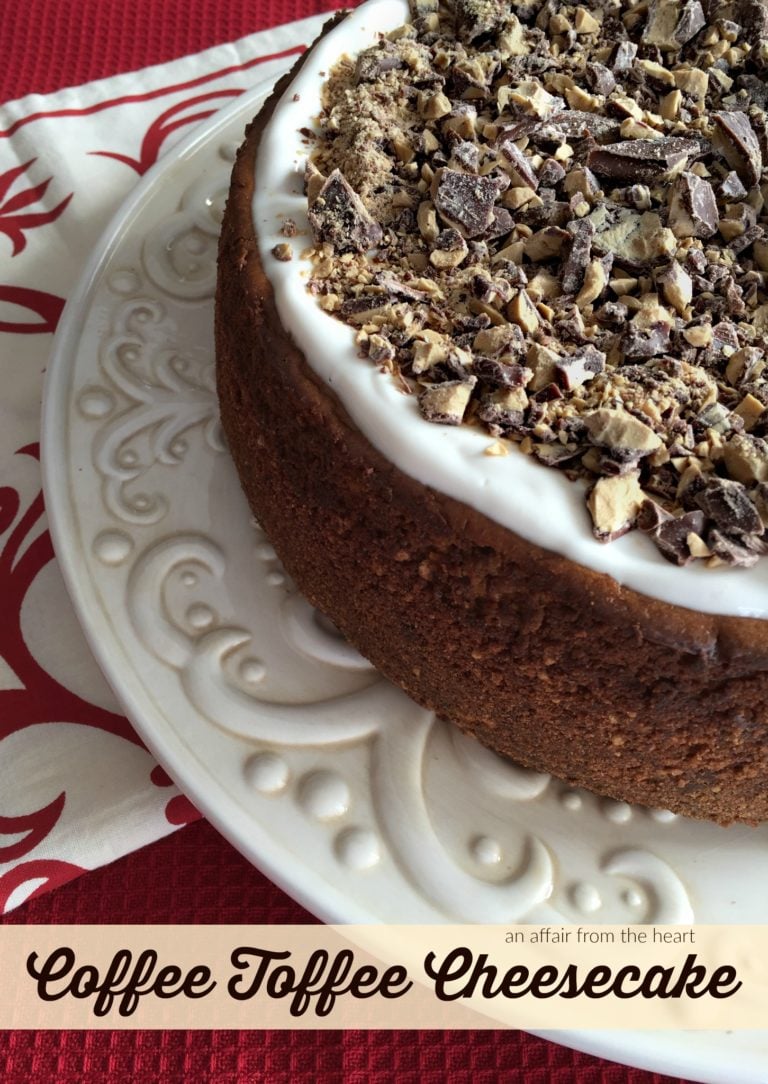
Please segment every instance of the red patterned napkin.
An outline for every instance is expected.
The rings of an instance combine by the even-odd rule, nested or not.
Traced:
[[[96,666],[75,617],[54,558],[43,509],[39,465],[40,399],[54,331],[64,304],[95,242],[138,179],[198,124],[243,91],[275,75],[320,30],[322,15],[261,33],[174,62],[43,96],[33,95],[0,107],[0,516],[0,912],[161,837],[199,816],[142,746]]]

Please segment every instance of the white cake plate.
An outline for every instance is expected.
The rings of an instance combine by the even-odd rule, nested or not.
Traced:
[[[197,806],[241,852],[317,916],[334,923],[523,922],[768,923],[768,827],[725,829],[596,797],[503,761],[420,708],[384,680],[309,607],[286,577],[265,535],[252,520],[220,433],[215,392],[212,324],[217,236],[235,148],[269,88],[260,87],[239,99],[148,172],[109,227],[63,315],[48,377],[43,423],[45,492],[57,553],[91,647],[141,737]],[[722,1084],[751,1084],[768,1079],[768,1032],[678,1034],[631,1032],[552,1033],[558,1041],[637,1066]]]

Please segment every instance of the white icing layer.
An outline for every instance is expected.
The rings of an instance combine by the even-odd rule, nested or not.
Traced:
[[[305,237],[310,233],[302,181],[308,148],[298,129],[312,125],[321,110],[320,89],[334,62],[344,53],[353,54],[374,42],[378,34],[408,21],[407,0],[368,0],[316,45],[300,72],[284,94],[263,134],[257,167],[253,213],[263,263],[274,289],[279,317],[315,372],[332,388],[359,429],[398,468],[415,479],[470,506],[529,541],[611,577],[620,584],[656,599],[703,612],[768,618],[768,557],[750,569],[707,569],[699,562],[680,568],[666,562],[649,539],[636,530],[609,545],[594,540],[581,483],[570,483],[560,472],[540,464],[514,447],[506,458],[485,456],[490,436],[470,427],[443,427],[423,421],[414,396],[405,396],[372,363],[358,356],[353,330],[320,309],[305,287],[312,264],[297,257],[304,240],[297,238],[295,259],[284,264],[271,255],[271,248],[286,240],[279,230],[284,217],[292,217]]]

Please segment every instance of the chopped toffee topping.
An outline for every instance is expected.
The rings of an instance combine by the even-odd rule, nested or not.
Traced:
[[[689,0],[598,0],[590,7],[542,0],[411,0],[411,19],[354,58],[342,57],[328,77],[305,179],[314,242],[310,288],[322,307],[354,327],[361,352],[415,398],[429,423],[478,426],[489,434],[488,456],[504,457],[513,445],[570,479],[587,481],[586,503],[596,538],[608,542],[637,527],[671,563],[752,566],[768,549],[768,128],[768,4],[758,0],[718,4]],[[274,258],[291,259],[291,245],[279,244]],[[283,236],[295,236],[295,223],[284,222]]]

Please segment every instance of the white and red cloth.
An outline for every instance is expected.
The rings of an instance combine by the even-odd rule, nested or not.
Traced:
[[[0,913],[89,869],[93,869],[165,835],[199,816],[141,745],[92,658],[63,585],[47,531],[41,491],[39,455],[41,393],[54,332],[63,307],[94,244],[140,176],[203,120],[243,91],[273,75],[318,34],[323,15],[250,36],[174,62],[43,96],[33,95],[0,107]]]

